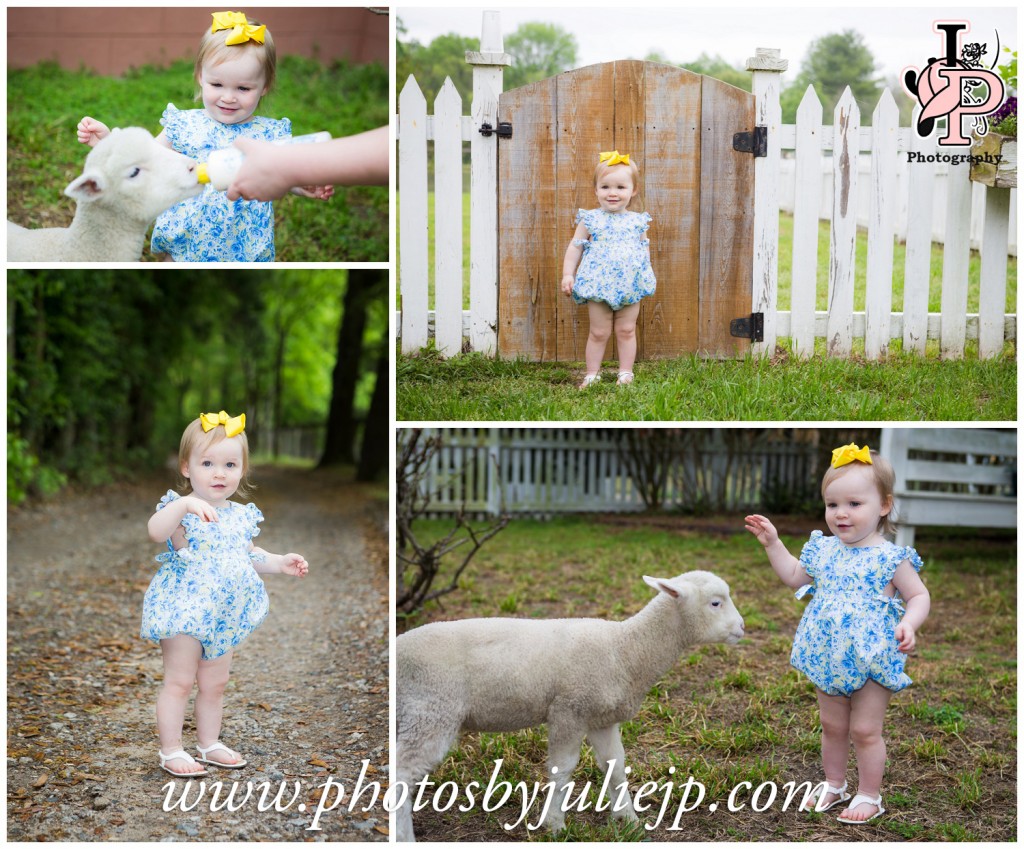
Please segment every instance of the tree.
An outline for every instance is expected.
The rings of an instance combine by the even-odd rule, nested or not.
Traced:
[[[365,482],[376,480],[380,474],[388,465],[392,429],[390,423],[390,398],[389,383],[390,362],[388,352],[390,346],[384,343],[378,356],[376,382],[369,410],[366,417],[356,477],[356,481]]]
[[[320,467],[353,463],[355,439],[358,422],[355,408],[356,390],[363,373],[364,340],[367,321],[367,310],[370,303],[385,294],[387,285],[387,271],[379,269],[350,269],[348,273],[348,280],[343,297],[342,316],[338,331],[337,354],[333,371],[331,400],[326,430],[325,446],[319,463]]]
[[[877,73],[875,60],[858,32],[846,29],[841,33],[826,35],[812,42],[797,77],[783,92],[781,98],[783,122],[794,123],[796,112],[808,86],[813,85],[822,103],[824,123],[831,125],[835,107],[848,85],[860,109],[862,125],[869,125],[881,91],[882,79]]]
[[[671,62],[665,59],[658,53],[651,53],[646,57],[647,61],[658,62],[664,64],[673,64],[697,74],[705,75],[722,81],[748,92],[752,90],[752,74],[746,70],[733,67],[720,55],[710,56],[703,52],[694,60],[682,62]]]
[[[465,52],[479,50],[479,39],[453,34],[438,35],[427,47],[414,40],[400,44],[396,57],[396,79],[399,92],[404,87],[409,76],[413,75],[428,104],[432,105],[446,78],[450,78],[466,104],[470,101],[472,89],[472,67],[465,62]]]
[[[506,70],[504,87],[508,90],[554,76],[576,65],[578,45],[575,36],[557,25],[534,22],[528,22],[521,25],[505,39],[505,50],[514,58],[511,67]]]

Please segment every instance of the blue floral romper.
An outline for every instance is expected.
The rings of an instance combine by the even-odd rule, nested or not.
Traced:
[[[151,243],[151,251],[167,253],[178,262],[271,262],[275,259],[273,206],[271,202],[238,200],[229,201],[225,192],[219,192],[208,184],[201,195],[187,199],[163,212],[156,220]],[[200,162],[207,162],[210,152],[230,146],[239,137],[268,141],[290,136],[291,120],[254,117],[242,124],[223,124],[210,117],[203,109],[181,111],[169,103],[160,122],[173,149]]]
[[[259,534],[258,523],[263,521],[263,513],[253,504],[242,505],[231,502],[217,509],[218,522],[205,522],[194,513],[188,513],[181,519],[188,547],[176,551],[168,539],[168,551],[155,559],[162,564],[153,578],[144,598],[141,637],[155,641],[181,634],[192,636],[202,644],[203,658],[209,660],[219,657],[237,645],[258,627],[268,613],[269,601],[262,579],[253,567],[249,555],[251,539]],[[169,490],[156,509],[161,509],[180,496]]]
[[[573,244],[582,246],[584,250],[572,290],[573,300],[578,304],[594,301],[606,302],[613,311],[634,303],[655,292],[656,282],[649,258],[649,241],[644,235],[652,219],[649,214],[626,211],[611,214],[599,208],[591,210],[579,209],[575,224],[584,223],[590,234],[590,240],[574,240]]]
[[[797,599],[813,592],[813,597],[797,627],[790,662],[826,694],[849,696],[871,679],[895,693],[913,683],[904,671],[906,656],[898,650],[894,632],[904,613],[904,606],[899,596],[890,599],[884,592],[900,563],[907,560],[917,572],[923,567],[922,560],[913,548],[897,546],[890,542],[868,547],[848,547],[835,536],[825,537],[820,530],[815,530],[801,552],[800,563],[814,581],[796,591]]]

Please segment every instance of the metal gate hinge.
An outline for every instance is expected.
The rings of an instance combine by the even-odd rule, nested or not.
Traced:
[[[754,128],[753,132],[742,132],[734,134],[733,139],[733,149],[740,152],[752,153],[755,158],[767,156],[767,127],[758,125]]]
[[[495,134],[500,138],[512,138],[512,124],[509,122],[499,122],[496,131],[490,123],[483,123],[478,132],[487,138]]]
[[[734,319],[730,322],[730,333],[732,337],[747,338],[755,342],[760,342],[764,340],[764,313],[752,313],[749,317],[745,317]]]

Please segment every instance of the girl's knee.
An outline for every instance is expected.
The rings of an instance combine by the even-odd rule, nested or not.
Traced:
[[[629,341],[635,338],[636,330],[635,323],[624,324],[616,323],[615,328],[615,334],[618,341],[622,342]]]
[[[859,746],[872,745],[882,741],[882,728],[880,724],[873,722],[855,722],[851,723],[850,732],[850,737],[855,746]]]
[[[850,726],[848,721],[823,715],[820,718],[823,734],[831,738],[847,737],[850,733]]]
[[[602,327],[597,327],[591,326],[589,330],[589,336],[592,341],[599,343],[606,344],[609,340],[611,335],[610,328]]]
[[[169,677],[165,676],[162,686],[164,692],[172,696],[183,700],[188,699],[192,692],[194,681],[183,677]]]

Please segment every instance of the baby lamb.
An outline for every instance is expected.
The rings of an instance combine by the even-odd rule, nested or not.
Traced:
[[[627,782],[619,724],[635,716],[650,688],[671,668],[686,647],[701,643],[738,642],[744,635],[743,621],[731,600],[728,584],[714,574],[696,570],[671,579],[643,578],[659,594],[630,619],[618,622],[590,619],[533,620],[502,618],[485,618],[427,624],[399,636],[396,644],[397,778],[412,790],[396,813],[398,841],[414,840],[412,809],[415,785],[441,762],[462,731],[508,732],[548,723],[548,774],[551,780],[569,782],[585,737],[591,742],[597,763],[606,771],[613,761],[609,784],[612,801],[618,797],[618,787]],[[563,801],[571,788],[559,783],[543,823],[555,833],[564,827]],[[639,818],[631,804],[611,815],[630,820]]]
[[[194,161],[160,144],[144,128],[130,127],[114,130],[94,147],[86,158],[83,173],[64,190],[77,204],[74,219],[68,228],[27,229],[7,221],[8,259],[12,261],[67,261],[79,262],[138,261],[142,254],[147,229],[159,214],[180,201],[198,194],[203,190],[196,177]]]

